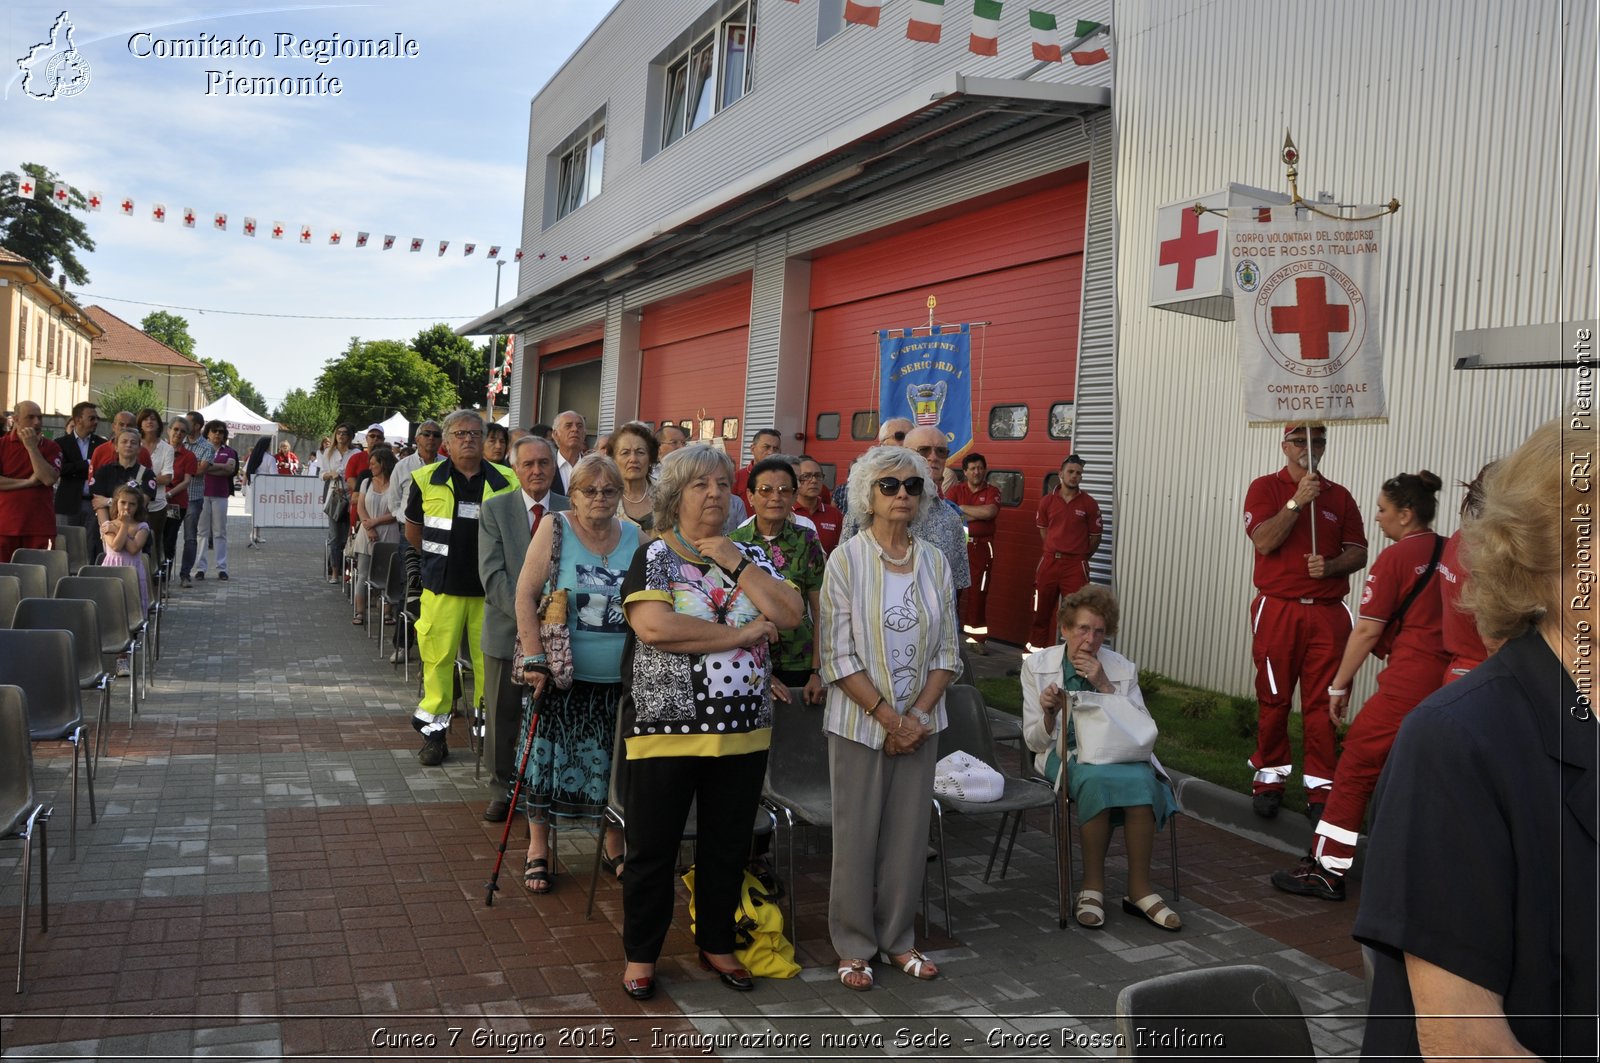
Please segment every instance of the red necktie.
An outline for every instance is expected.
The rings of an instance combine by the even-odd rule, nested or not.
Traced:
[[[540,522],[545,512],[545,508],[541,503],[536,503],[531,507],[530,528],[530,536],[537,531]]]

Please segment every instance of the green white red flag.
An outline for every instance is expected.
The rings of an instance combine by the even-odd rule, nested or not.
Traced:
[[[906,30],[907,39],[928,43],[938,43],[941,37],[944,8],[944,0],[910,0],[911,8]]]
[[[1029,9],[1029,23],[1032,39],[1032,52],[1035,59],[1041,62],[1061,62],[1063,57],[1059,36],[1056,17],[1052,13]]]
[[[878,25],[882,0],[846,0],[846,4],[843,17],[845,22],[876,27]]]
[[[1003,6],[1000,0],[974,0],[968,50],[975,54],[989,56],[998,56],[998,28]]]

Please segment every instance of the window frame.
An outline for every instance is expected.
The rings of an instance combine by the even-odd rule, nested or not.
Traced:
[[[869,441],[876,443],[881,422],[878,411],[874,409],[857,411],[852,414],[851,425],[851,441]],[[867,417],[870,428],[865,430],[867,434],[861,434],[857,427],[858,420],[863,417]]]
[[[755,48],[759,33],[761,0],[742,0],[728,6],[728,10],[712,19],[709,25],[653,64],[662,70],[660,110],[660,124],[657,130],[657,151],[665,149],[706,124],[755,90]],[[741,28],[744,32],[743,61],[737,95],[727,99],[731,32]],[[696,66],[701,57],[707,57],[708,66],[696,92]]]
[[[607,109],[603,106],[564,140],[561,148],[554,154],[555,164],[554,174],[556,186],[552,221],[559,221],[600,196],[604,182],[605,143],[607,128]]]
[[[999,403],[990,407],[986,420],[986,432],[988,439],[996,441],[1018,441],[1026,439],[1031,430],[1031,410],[1027,403]],[[1023,421],[1021,435],[996,435],[994,430],[996,413],[1003,410],[1015,410],[1020,408],[1023,412]]]
[[[838,440],[842,424],[841,414],[836,411],[826,411],[817,413],[813,426],[815,438],[819,440]],[[825,434],[823,424],[823,418],[832,418],[832,435]]]
[[[989,469],[986,482],[997,489],[1001,496],[1000,506],[1008,508],[1017,508],[1022,505],[1025,497],[1025,476],[1020,470],[1012,469]],[[1016,484],[1015,499],[1010,501],[1007,497],[1008,491],[1004,484],[1009,478],[1013,478]],[[1002,478],[1002,482],[996,483],[997,476]]]

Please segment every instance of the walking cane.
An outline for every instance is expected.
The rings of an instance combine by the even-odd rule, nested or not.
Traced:
[[[516,817],[517,802],[536,733],[539,716],[535,710],[533,692],[529,690],[524,694],[523,707],[531,717],[517,775],[510,792],[510,807],[500,842],[497,858],[489,881],[486,885],[486,907],[492,907],[495,893],[498,889],[498,879],[506,852],[512,825]]]

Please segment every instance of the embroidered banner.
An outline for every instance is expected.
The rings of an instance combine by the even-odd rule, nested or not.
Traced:
[[[880,330],[880,423],[901,416],[918,426],[938,427],[949,441],[950,461],[959,465],[960,456],[972,445],[972,399],[970,369],[971,325],[937,326],[931,334],[914,335],[911,330]]]

